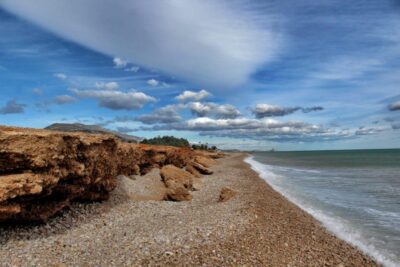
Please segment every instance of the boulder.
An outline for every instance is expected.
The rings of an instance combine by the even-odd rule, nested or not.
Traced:
[[[193,176],[188,172],[173,165],[167,165],[161,168],[160,174],[167,188],[167,194],[166,198],[169,200],[178,201],[185,201],[193,199],[189,192],[193,190]]]
[[[208,157],[202,156],[196,156],[194,160],[197,163],[202,165],[207,168],[209,168],[216,164],[217,162],[213,159]]]
[[[219,198],[219,202],[225,202],[234,197],[237,193],[237,192],[229,188],[225,187],[221,189]]]
[[[174,201],[179,201],[177,202],[184,201],[190,201],[192,200],[192,196],[189,191],[185,188],[180,186],[174,186],[169,188],[168,187],[165,199],[167,200]]]
[[[199,172],[204,175],[209,175],[213,174],[213,171],[212,171],[208,169],[202,165],[196,162],[192,162],[191,165],[192,166]]]

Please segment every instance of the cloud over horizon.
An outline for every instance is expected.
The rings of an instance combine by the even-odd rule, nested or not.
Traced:
[[[222,119],[215,119],[207,117],[200,117],[181,122],[164,125],[157,125],[150,127],[142,127],[138,129],[131,129],[131,131],[143,130],[162,131],[170,130],[187,131],[197,131],[201,136],[220,137],[226,137],[238,139],[261,140],[269,140],[279,142],[297,142],[301,141],[308,142],[321,142],[334,140],[355,138],[364,135],[373,135],[387,129],[381,127],[371,128],[362,127],[357,129],[349,129],[327,128],[320,125],[299,121],[281,121],[273,119],[252,119],[248,118]]]

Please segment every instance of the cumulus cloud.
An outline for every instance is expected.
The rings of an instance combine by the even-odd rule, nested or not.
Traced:
[[[101,82],[98,82],[95,84],[96,88],[103,89],[111,90],[115,90],[119,88],[119,84],[116,82],[109,82],[105,83]]]
[[[68,78],[66,74],[62,73],[55,73],[54,76],[55,77],[61,80],[66,80]]]
[[[26,106],[25,104],[17,103],[17,101],[15,100],[10,100],[4,106],[0,108],[0,114],[4,114],[2,115],[9,114],[15,114],[24,113],[24,109]]]
[[[53,102],[54,103],[60,105],[62,105],[74,102],[77,100],[75,98],[69,95],[62,95],[54,97]]]
[[[190,91],[191,90],[186,90],[176,97],[177,100],[181,102],[200,101],[212,95],[207,91],[203,89],[198,92]]]
[[[147,84],[154,87],[159,85],[159,81],[158,81],[154,79],[151,79],[147,81]]]
[[[133,0],[40,0],[33,1],[16,0],[2,0],[0,6],[11,12],[31,21],[66,39],[111,56],[120,55],[116,67],[125,65],[123,59],[143,66],[157,69],[181,78],[201,84],[227,87],[242,84],[261,66],[275,59],[280,52],[282,33],[278,31],[283,27],[276,27],[281,20],[275,15],[269,15],[267,11],[259,12],[257,7],[250,5],[245,1],[211,0],[167,1],[149,0],[145,1]]]
[[[305,108],[299,107],[281,107],[273,105],[267,104],[257,104],[252,110],[253,114],[258,118],[284,116],[288,115],[300,110],[305,113],[307,113],[317,111],[322,111],[323,107],[316,106],[314,107]]]
[[[362,135],[373,135],[386,129],[382,128],[367,128],[361,127],[357,129],[350,129],[328,128],[321,125],[298,121],[281,121],[268,118],[258,119],[254,119],[242,117],[231,119],[215,119],[207,117],[200,117],[181,122],[174,123],[163,125],[157,125],[150,127],[142,127],[135,130],[167,130],[190,131],[199,132],[200,135],[214,137],[226,137],[239,139],[256,140],[270,140],[280,142],[292,142],[304,141],[306,142],[339,140],[349,138],[355,138]]]
[[[128,63],[124,60],[118,57],[114,57],[116,58],[113,58],[113,61],[115,68],[122,68],[126,67]]]
[[[395,102],[389,105],[388,108],[390,111],[396,111],[400,110],[400,101],[396,101],[398,102]]]
[[[115,110],[130,110],[139,109],[143,107],[146,103],[156,102],[155,98],[147,95],[144,93],[135,91],[125,92],[113,90],[87,90],[71,89],[71,91],[75,93],[75,95],[81,98],[89,98],[96,99],[101,107],[103,107]]]
[[[239,110],[233,106],[228,104],[220,105],[215,103],[211,103],[191,102],[193,103],[189,103],[189,107],[192,113],[193,114],[199,117],[213,116],[217,118],[236,118],[240,116],[241,114]]]
[[[139,121],[145,124],[153,124],[162,123],[160,124],[173,123],[178,122],[182,120],[181,116],[178,114],[177,110],[177,106],[173,105],[170,105],[156,110],[152,113],[138,116],[134,120]]]

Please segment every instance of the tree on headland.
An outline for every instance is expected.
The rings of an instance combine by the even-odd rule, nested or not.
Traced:
[[[149,139],[145,139],[141,141],[142,144],[159,145],[171,146],[180,147],[190,147],[190,145],[187,139],[182,138],[178,138],[171,136],[161,136],[163,137],[158,136],[158,137],[151,138]]]

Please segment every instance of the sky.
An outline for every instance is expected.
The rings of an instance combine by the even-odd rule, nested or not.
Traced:
[[[169,1],[149,0],[0,0],[0,124],[26,127],[43,128],[53,123],[74,123],[95,124],[110,129],[146,138],[162,135],[172,135],[186,138],[193,143],[207,143],[226,149],[267,150],[302,150],[400,148],[400,0],[320,0],[252,0],[173,0]]]

